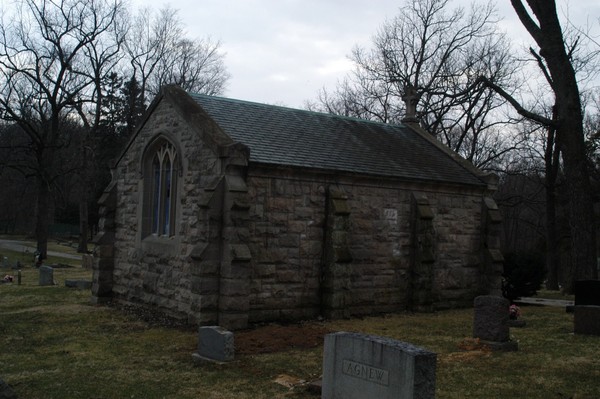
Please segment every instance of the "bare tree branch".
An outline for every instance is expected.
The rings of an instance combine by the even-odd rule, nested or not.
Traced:
[[[501,87],[490,80],[486,76],[482,76],[478,79],[482,82],[487,86],[491,88],[509,102],[515,109],[518,113],[526,118],[530,119],[546,126],[552,126],[555,122],[553,120],[537,114],[533,112],[527,110],[513,97],[508,93]]]

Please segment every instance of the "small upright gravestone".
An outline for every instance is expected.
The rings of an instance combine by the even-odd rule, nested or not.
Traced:
[[[198,350],[192,356],[195,363],[216,362],[226,362],[234,360],[234,334],[231,332],[218,326],[204,326],[199,328],[198,341]]]
[[[345,332],[339,332],[326,335],[324,345],[323,368],[322,399],[361,399],[365,398],[388,399],[433,399],[435,395],[436,354],[407,343],[383,337]]]
[[[54,285],[53,274],[53,268],[49,266],[43,265],[39,267],[39,285],[42,286]]]
[[[474,301],[474,314],[473,337],[480,339],[482,343],[494,350],[509,351],[514,351],[518,350],[518,344],[510,340],[508,323],[509,317],[509,301],[503,297],[488,295],[476,297]]]
[[[577,334],[600,335],[600,280],[586,280],[582,281],[574,281],[575,304],[574,309],[574,332]]]

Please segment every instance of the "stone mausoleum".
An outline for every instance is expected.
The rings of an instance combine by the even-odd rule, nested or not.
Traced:
[[[472,305],[475,295],[499,293],[503,259],[499,251],[499,211],[490,196],[495,187],[495,178],[485,175],[423,131],[411,118],[397,126],[326,114],[210,96],[189,94],[174,86],[166,86],[156,98],[114,166],[113,179],[100,201],[102,217],[94,267],[93,302],[100,303],[111,300],[150,306],[173,317],[184,318],[193,323],[239,329],[258,322],[302,320],[318,317],[337,318],[407,310],[423,311]]]

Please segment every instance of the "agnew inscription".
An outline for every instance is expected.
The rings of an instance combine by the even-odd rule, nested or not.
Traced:
[[[389,371],[377,368],[364,364],[356,362],[349,360],[343,360],[342,367],[342,373],[371,382],[386,386],[389,385]]]

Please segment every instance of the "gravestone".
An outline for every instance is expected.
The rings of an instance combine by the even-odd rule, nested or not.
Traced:
[[[509,328],[508,324],[509,320],[509,308],[510,302],[505,298],[499,296],[487,295],[476,297],[474,301],[474,311],[473,338],[479,338],[483,344],[489,347],[493,350],[510,351],[514,351],[518,349],[518,343],[510,341]]]
[[[600,306],[586,305],[576,305],[574,308],[574,333],[578,334],[595,335],[600,336]]]
[[[574,332],[577,334],[600,335],[600,280],[582,280],[574,282],[575,305],[574,308]]]
[[[436,354],[408,343],[377,336],[345,332],[338,332],[326,335],[324,344],[322,394],[322,399],[360,399],[365,398],[388,399],[433,399],[435,395]]]
[[[198,363],[211,362],[226,362],[234,360],[234,334],[230,331],[218,326],[204,326],[199,328],[198,339],[198,351],[192,354],[194,362]]]
[[[43,265],[39,267],[39,285],[42,286],[54,285],[53,274],[53,268],[49,266]]]

